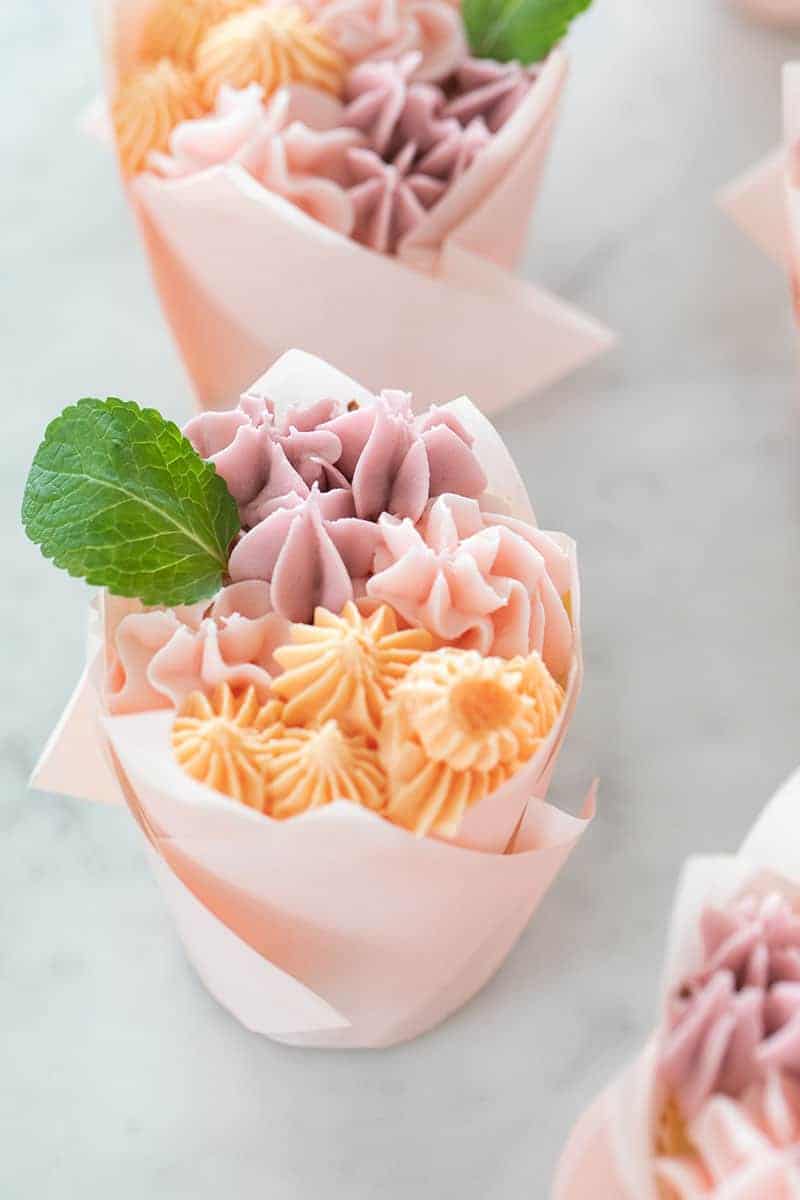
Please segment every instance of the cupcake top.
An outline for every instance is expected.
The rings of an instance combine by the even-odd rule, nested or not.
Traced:
[[[746,1186],[743,1196],[772,1195],[771,1187],[784,1187],[787,1172],[794,1178],[800,1163],[800,918],[784,895],[774,891],[765,895],[743,895],[724,908],[708,907],[701,916],[702,959],[699,969],[682,983],[670,998],[659,1047],[658,1077],[665,1100],[658,1129],[656,1173],[666,1198],[684,1200],[714,1193],[718,1187]]]
[[[22,514],[29,534],[58,565],[134,602],[106,602],[107,673],[104,698],[111,715],[168,709],[174,758],[188,775],[231,799],[279,820],[340,801],[359,805],[419,835],[453,836],[466,812],[536,760],[564,712],[564,685],[574,655],[570,596],[573,568],[560,541],[496,509],[469,427],[481,431],[480,418],[462,403],[463,424],[449,407],[416,413],[406,392],[384,392],[357,405],[321,396],[306,404],[276,404],[264,395],[250,395],[232,412],[204,414],[188,423],[185,436],[157,413],[120,400],[83,400],[49,425],[27,484]]]

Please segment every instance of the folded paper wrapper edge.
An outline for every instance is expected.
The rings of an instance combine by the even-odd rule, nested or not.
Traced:
[[[782,76],[783,120],[783,143],[760,162],[720,190],[717,197],[718,204],[734,222],[769,257],[784,269],[791,270],[800,240],[800,230],[793,230],[792,196],[796,189],[790,178],[786,160],[789,149],[800,140],[800,63],[790,62],[784,66]]]
[[[181,183],[195,196],[188,204],[182,190],[142,177],[133,199],[164,310],[178,342],[201,407],[228,408],[256,372],[298,343],[375,390],[398,385],[429,402],[442,403],[467,390],[482,410],[490,414],[562,377],[610,349],[615,339],[608,328],[561,300],[449,238],[431,272],[416,269],[328,231],[275,195],[256,189],[240,169],[220,168]],[[303,277],[313,268],[318,286],[302,292],[281,282],[279,303],[274,282]],[[246,246],[255,237],[271,269],[263,272]],[[202,242],[202,258],[193,251]]]
[[[525,285],[506,270],[518,260],[541,179],[567,71],[566,57],[559,47],[551,53],[528,96],[487,150],[481,167],[476,161],[407,243],[407,261],[376,253],[330,231],[282,198],[267,191],[240,168],[220,166],[185,180],[167,181],[144,175],[126,185],[160,299],[201,408],[226,408],[262,367],[299,341],[375,389],[398,385],[440,403],[469,387],[480,407],[492,412],[549,385],[608,351],[616,339],[604,325],[543,290]],[[122,61],[135,43],[145,4],[140,0],[100,0],[98,22],[111,87],[116,59]],[[317,288],[292,288],[292,279],[307,279],[312,272]],[[220,171],[230,179],[227,193],[218,183]],[[497,369],[498,346],[502,347],[503,369]]]
[[[622,1070],[578,1118],[569,1135],[556,1170],[552,1200],[658,1200],[651,1172],[650,1132],[657,1101],[653,1075],[656,1040],[653,1035],[630,1066]],[[662,1002],[685,974],[695,970],[701,949],[698,918],[706,904],[724,904],[747,888],[770,889],[778,879],[800,899],[800,848],[796,834],[800,805],[800,767],[781,786],[756,817],[737,854],[695,856],[686,860],[675,892],[663,968]]]
[[[173,912],[189,956],[213,995],[248,1027],[293,1044],[328,1046],[379,1046],[409,1039],[440,1021],[469,998],[500,965],[594,814],[594,787],[579,818],[566,817],[539,800],[532,799],[509,813],[505,850],[510,868],[518,869],[534,849],[535,869],[524,868],[526,882],[514,907],[508,908],[513,888],[499,906],[496,922],[487,922],[482,942],[454,955],[436,989],[421,987],[418,1006],[403,1017],[362,1029],[306,984],[274,963],[232,928],[241,917],[247,930],[247,895],[237,900],[236,890],[202,869],[202,858],[193,861],[191,845],[184,849],[152,824],[115,750],[99,731],[102,719],[100,692],[104,669],[104,648],[109,629],[104,626],[104,603],[90,625],[87,664],[76,691],[33,773],[32,786],[76,796],[127,803],[158,860],[155,872]],[[295,398],[300,383],[310,389],[307,399],[315,399],[320,386],[342,399],[371,397],[348,377],[304,352],[292,350],[250,388],[251,393],[269,392],[279,404]],[[514,482],[514,511],[533,516],[511,456],[489,422],[463,398],[454,405],[476,437],[490,474]],[[580,637],[577,629],[576,659],[569,690],[569,705],[576,700],[581,676]],[[580,598],[576,570],[573,618],[579,622]],[[486,858],[502,861],[501,845]],[[452,853],[477,853],[454,846]]]

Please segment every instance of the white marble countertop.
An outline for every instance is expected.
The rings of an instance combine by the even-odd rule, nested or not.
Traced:
[[[573,809],[593,774],[603,777],[597,821],[497,979],[446,1026],[410,1046],[380,1053],[297,1052],[243,1031],[208,997],[185,962],[126,814],[26,792],[26,776],[71,687],[82,657],[84,589],[46,566],[21,536],[15,518],[27,465],[46,420],[80,395],[113,393],[155,404],[179,418],[189,410],[188,387],[167,336],[108,156],[75,131],[74,120],[98,76],[88,6],[47,0],[5,0],[0,18],[3,185],[2,204],[3,558],[11,581],[2,594],[5,667],[0,858],[0,1194],[6,1200],[213,1200],[375,1200],[511,1200],[546,1197],[555,1156],[581,1106],[636,1045],[651,1022],[666,919],[679,865],[690,851],[733,849],[763,801],[800,758],[798,474],[795,348],[785,279],[712,207],[712,192],[778,140],[780,63],[800,51],[800,42],[748,26],[714,0],[658,5],[640,0],[604,0],[574,29],[572,78],[528,257],[528,273],[612,323],[623,339],[615,355],[501,418],[544,523],[569,530],[580,540],[585,595],[586,686],[554,795]]]

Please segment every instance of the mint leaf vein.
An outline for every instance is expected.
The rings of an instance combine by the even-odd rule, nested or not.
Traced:
[[[31,466],[23,500],[22,517],[28,537],[40,546],[45,556],[70,573],[120,595],[140,598],[144,604],[189,604],[212,595],[223,582],[230,545],[239,528],[238,507],[212,465],[203,461],[175,425],[153,410],[114,398],[83,400],[67,409],[49,425]]]

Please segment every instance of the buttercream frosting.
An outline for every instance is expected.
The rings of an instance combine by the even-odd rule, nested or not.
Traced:
[[[421,834],[431,831],[453,835],[467,808],[492,792],[533,756],[551,729],[563,702],[563,691],[551,677],[537,655],[511,661],[467,651],[447,648],[421,655],[394,690],[386,710],[379,744],[390,787],[386,816]]]
[[[132,175],[144,169],[151,151],[166,150],[171,131],[179,122],[201,115],[203,110],[197,94],[195,80],[190,72],[163,58],[158,63],[141,68],[122,81],[111,103],[111,115],[121,168],[124,174]]]
[[[727,909],[707,908],[700,921],[705,956],[699,971],[684,983],[669,1002],[660,1052],[659,1073],[668,1091],[674,1094],[686,1119],[691,1121],[711,1095],[719,1093],[735,1097],[774,1069],[800,1076],[800,918],[777,892],[764,897],[746,896]]]
[[[413,735],[406,706],[390,704],[385,713],[380,742],[381,757],[389,780],[389,793],[384,815],[390,820],[422,836],[432,833],[448,837],[455,836],[466,810],[497,789],[508,778],[502,766],[487,772],[473,770],[459,771],[442,761],[429,758],[420,742]]]
[[[237,690],[253,685],[262,701],[267,699],[272,676],[279,668],[273,656],[276,648],[288,638],[289,622],[272,610],[268,585],[255,579],[223,588],[210,606],[205,603],[182,609],[149,611],[126,614],[115,631],[112,643],[105,690],[108,709],[113,715],[181,705],[194,690],[210,691],[225,681]]]
[[[777,1072],[770,1072],[764,1080],[749,1087],[739,1101],[718,1093],[707,1099],[686,1130],[687,1146],[682,1153],[660,1154],[655,1163],[656,1175],[664,1200],[699,1200],[703,1197],[723,1197],[727,1200],[795,1200],[800,1194],[800,1090],[795,1082]]]
[[[157,0],[150,7],[143,27],[139,50],[140,57],[146,61],[156,61],[168,57],[181,66],[192,67],[198,46],[208,30],[228,17],[260,1],[258,0]]]
[[[300,83],[333,93],[340,93],[346,68],[345,61],[324,33],[297,4],[270,4],[247,8],[210,29],[198,46],[195,59],[195,76],[200,95],[209,108],[213,105],[220,87],[225,84],[241,88],[253,82],[260,84],[267,96],[286,84]]]
[[[277,508],[242,536],[230,555],[229,571],[232,581],[259,579],[269,582],[271,603],[275,611],[291,621],[305,623],[312,621],[314,610],[320,606],[339,613],[346,603],[363,593],[366,579],[370,573],[380,534],[377,524],[356,518],[351,492],[343,489],[321,493],[315,483],[306,499],[294,499],[289,506]]]
[[[318,24],[353,66],[365,60],[393,60],[413,51],[417,55],[414,70],[415,78],[426,80],[440,80],[451,74],[465,58],[468,52],[459,6],[444,0],[307,0],[306,7],[313,13]]]
[[[539,670],[538,685],[528,691],[533,675],[523,678],[522,659],[509,660],[482,656],[474,651],[443,649],[423,656],[407,675],[394,696],[394,702],[406,708],[410,727],[430,758],[446,763],[455,769],[489,771],[501,765],[511,774],[530,758],[550,729],[563,699],[563,692],[536,655]]]
[[[285,721],[291,725],[318,725],[334,717],[342,728],[377,739],[386,703],[394,688],[423,652],[431,649],[434,640],[423,629],[398,629],[396,617],[388,606],[383,605],[365,616],[354,603],[348,602],[339,616],[322,608],[316,609],[313,625],[296,624],[291,627],[290,642],[276,650],[276,657],[283,670],[273,681],[272,692],[285,701]]]
[[[454,117],[465,127],[478,117],[490,133],[496,133],[509,119],[530,90],[535,80],[538,68],[525,68],[516,62],[502,63],[488,59],[470,58],[459,66],[451,85],[452,95],[443,110],[444,115]]]
[[[442,182],[413,169],[414,147],[410,145],[402,150],[392,162],[386,162],[379,155],[368,149],[353,149],[347,158],[355,181],[348,194],[354,211],[353,239],[380,253],[394,253],[400,241],[414,230],[424,218],[425,214],[444,194],[445,186]]]
[[[448,410],[432,408],[417,418],[414,414],[410,394],[385,389],[374,402],[334,418],[323,427],[337,436],[342,447],[336,464],[352,485],[355,508],[359,516],[375,520],[383,513],[419,520],[429,497],[452,491],[471,498],[479,497],[486,488],[486,476],[472,449],[472,438],[460,422]]]
[[[188,696],[172,726],[171,739],[176,760],[187,773],[199,781],[261,812],[268,808],[266,772],[269,739],[278,735],[281,728],[282,704],[274,698],[263,704],[253,685],[238,693],[225,681],[208,697],[205,692],[195,691]]]
[[[476,500],[445,493],[429,503],[420,523],[384,516],[378,520],[383,538],[375,557],[374,576],[367,582],[367,594],[392,606],[409,624],[423,626],[444,643],[506,658],[536,650],[556,679],[563,681],[569,669],[575,639],[564,599],[569,589],[569,556],[549,535],[523,522],[498,514],[484,513]]]
[[[374,811],[381,810],[385,800],[385,780],[377,752],[362,735],[345,733],[335,720],[328,720],[317,729],[285,728],[269,741],[269,756],[267,766],[272,804],[271,815],[280,820],[341,800],[351,801]]]
[[[420,416],[414,415],[409,394],[397,391],[384,391],[371,403],[346,412],[325,398],[302,409],[291,410],[276,420],[268,408],[256,406],[250,414],[244,407],[225,413],[206,413],[192,419],[183,430],[199,454],[213,463],[239,504],[243,525],[250,529],[280,507],[288,507],[307,498],[314,484],[322,491],[352,490],[353,514],[373,521],[383,512],[420,519],[430,496],[453,490],[473,499],[484,492],[487,479],[472,448],[472,438],[459,421],[445,409],[432,408]]]

